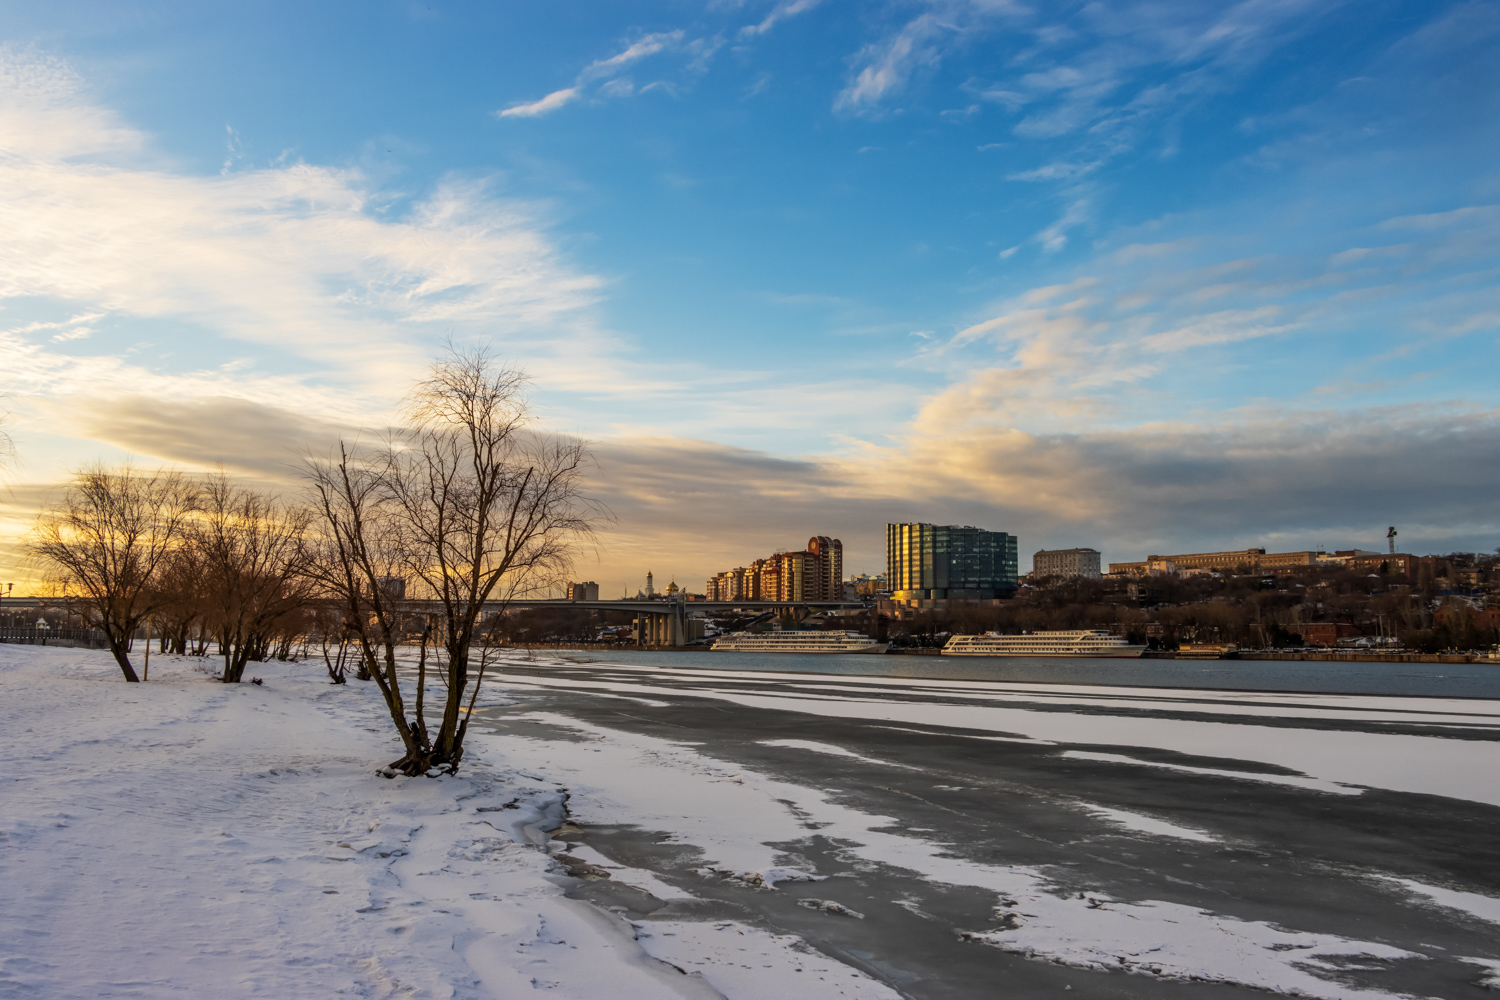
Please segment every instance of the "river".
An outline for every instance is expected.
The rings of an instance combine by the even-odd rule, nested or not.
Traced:
[[[975,681],[1098,684],[1170,688],[1473,698],[1500,698],[1500,664],[1462,664],[1241,660],[1131,659],[1076,657],[947,657],[943,656],[731,653],[706,651],[642,651],[624,649],[592,651],[560,651],[557,655],[571,662],[844,675]]]

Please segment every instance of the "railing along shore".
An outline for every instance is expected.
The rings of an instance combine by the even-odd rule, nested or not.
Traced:
[[[33,627],[0,627],[0,643],[102,649],[108,646],[104,633],[100,630],[55,628],[42,629]]]

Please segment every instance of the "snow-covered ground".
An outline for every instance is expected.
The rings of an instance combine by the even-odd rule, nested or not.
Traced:
[[[514,997],[539,989],[568,997],[895,997],[894,991],[788,938],[728,921],[653,925],[646,937],[620,917],[563,894],[571,884],[548,854],[562,846],[545,835],[563,815],[566,792],[542,775],[507,764],[497,738],[477,739],[458,778],[385,779],[375,769],[400,754],[373,684],[331,686],[317,664],[252,664],[264,684],[221,685],[202,670],[213,662],[153,656],[149,683],[127,686],[106,652],[0,644],[0,998],[215,997]],[[650,957],[644,943],[673,963]]]

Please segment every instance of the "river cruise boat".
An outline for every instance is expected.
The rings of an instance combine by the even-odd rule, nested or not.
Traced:
[[[1133,645],[1105,630],[1039,631],[1020,635],[1005,635],[992,632],[981,635],[953,635],[941,651],[944,656],[1107,657],[1138,658],[1145,649],[1145,645]]]
[[[712,651],[770,653],[837,654],[883,653],[888,645],[854,631],[803,631],[785,630],[765,632],[737,632],[718,638],[712,646]]]

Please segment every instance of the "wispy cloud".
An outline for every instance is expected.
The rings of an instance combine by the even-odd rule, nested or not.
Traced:
[[[1091,217],[1091,204],[1086,198],[1076,197],[1066,207],[1063,213],[1058,219],[1038,233],[1036,239],[1041,245],[1044,251],[1051,253],[1059,251],[1067,245],[1070,231],[1075,228],[1089,221]]]
[[[1037,182],[1042,181],[1069,180],[1081,178],[1096,171],[1103,166],[1103,161],[1079,163],[1059,162],[1046,164],[1040,167],[1011,173],[1005,176],[1009,180]]]
[[[749,38],[765,34],[781,22],[807,12],[818,6],[823,0],[781,0],[758,24],[742,26],[739,33],[742,38]]]
[[[0,45],[0,154],[58,161],[138,152],[144,144],[145,135],[122,124],[113,111],[81,101],[82,79],[65,61],[33,49],[19,49],[7,43]]]
[[[310,406],[324,405],[326,396],[305,389],[322,379],[348,386],[359,397],[401,385],[431,336],[525,328],[552,330],[559,351],[565,343],[602,345],[585,316],[602,283],[571,268],[552,246],[539,208],[499,196],[485,179],[449,177],[398,216],[383,211],[385,193],[358,171],[296,163],[200,177],[173,172],[150,160],[147,140],[90,99],[83,81],[62,62],[34,51],[0,50],[0,231],[0,304],[26,301],[29,320],[0,328],[0,350],[10,391],[57,398],[87,389],[106,396],[151,378],[177,394],[287,392],[297,383]],[[254,372],[165,373],[117,351],[90,356],[75,343],[95,332],[104,316],[126,329],[156,322],[194,331],[209,341],[227,337],[301,359],[302,376],[264,381]],[[65,355],[46,345],[74,341]]]
[[[499,117],[536,117],[558,109],[578,99],[582,93],[581,87],[573,86],[555,91],[536,101],[514,105],[498,112]]]
[[[500,117],[539,117],[582,99],[592,92],[608,96],[628,96],[637,91],[633,84],[619,79],[619,75],[632,65],[665,51],[686,51],[697,59],[706,59],[718,44],[700,39],[684,44],[684,31],[675,31],[647,34],[632,42],[615,55],[592,62],[578,73],[572,86],[554,91],[535,101],[518,103],[495,113]]]
[[[1071,281],[1043,286],[1008,297],[953,333],[916,347],[913,362],[951,377],[950,386],[930,396],[910,428],[914,439],[935,439],[967,427],[972,440],[987,434],[1098,434],[1104,426],[1122,432],[1165,420],[1184,421],[1187,427],[1213,426],[1226,420],[1221,399],[1262,398],[1285,420],[1313,399],[1318,385],[1361,386],[1346,396],[1351,407],[1409,398],[1410,377],[1391,379],[1382,367],[1395,357],[1420,358],[1423,365],[1452,365],[1439,351],[1456,338],[1482,336],[1500,325],[1500,296],[1493,279],[1500,270],[1500,217],[1478,206],[1372,224],[1347,234],[1349,250],[1329,252],[1320,220],[1303,220],[1317,246],[1303,252],[1245,254],[1245,237],[1220,230],[1226,220],[1201,220],[1194,228],[1144,226],[1157,240],[1102,240]],[[1394,227],[1410,238],[1395,252],[1364,252],[1360,245]],[[1462,410],[1483,409],[1488,393],[1456,394],[1450,405]],[[1402,375],[1418,375],[1406,361]]]
[[[934,12],[927,12],[909,21],[892,36],[865,47],[854,60],[859,67],[852,81],[839,93],[834,103],[835,111],[868,112],[875,109],[887,98],[904,90],[913,72],[922,66],[935,65],[941,59],[941,47],[934,42],[949,31],[948,25]]]
[[[1164,3],[1129,2],[1057,9],[979,0],[926,0],[916,11],[854,55],[851,78],[833,101],[836,111],[873,114],[908,92],[914,74],[984,45],[1000,49],[992,79],[970,77],[960,86],[979,100],[1025,115],[1010,127],[1017,137],[1035,142],[1074,137],[1077,149],[1067,162],[1092,165],[1140,144],[1150,123],[1164,121],[1209,94],[1218,92],[1305,28],[1315,7],[1311,0],[1284,0],[1275,4],[1246,0],[1225,7],[1175,0]],[[1046,176],[1045,167],[1019,173],[1032,180],[1067,180],[1069,175]]]
[[[9,337],[24,337],[31,334],[55,330],[50,339],[57,342],[86,338],[94,332],[94,324],[106,314],[102,312],[87,312],[74,315],[61,321],[36,321],[0,331],[0,338]]]

